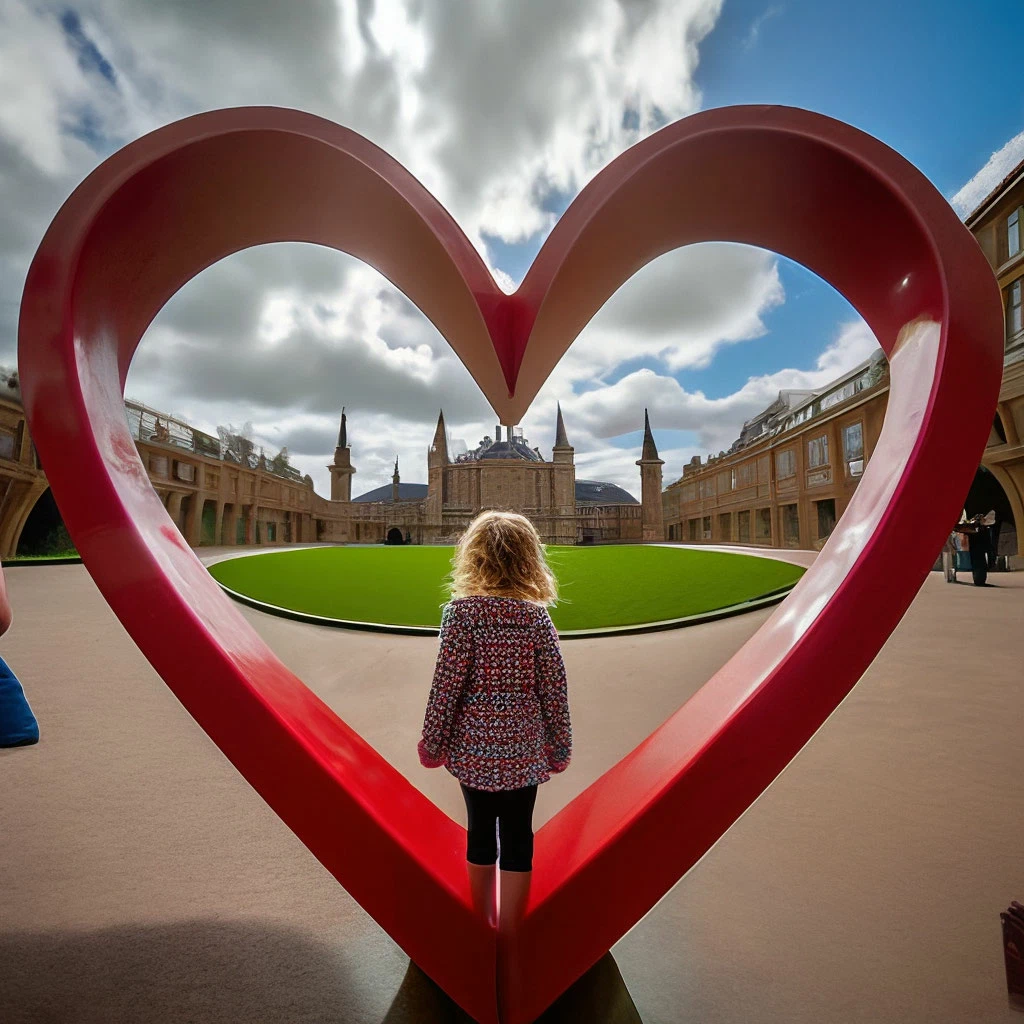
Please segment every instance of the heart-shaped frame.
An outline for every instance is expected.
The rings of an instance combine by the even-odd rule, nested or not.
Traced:
[[[28,422],[66,524],[93,578],[126,629],[185,707],[250,783],[336,878],[425,971],[481,1023],[496,1022],[496,935],[471,908],[463,832],[284,667],[215,584],[173,525],[148,479],[123,415],[123,387],[131,358],[148,324],[171,295],[199,271],[234,251],[270,241],[311,241],[346,251],[377,268],[423,310],[463,360],[504,423],[515,424],[577,333],[624,280],[664,251],[702,240],[726,240],[766,247],[801,262],[837,288],[866,319],[891,360],[891,388],[884,429],[852,502],[812,568],[758,633],[668,721],[539,830],[529,905],[517,942],[524,987],[506,994],[500,1018],[509,1024],[530,1022],[649,910],[768,786],[855,684],[909,606],[958,512],[987,439],[1002,373],[1002,318],[998,287],[976,242],[931,184],[897,153],[849,125],[791,107],[736,107],[706,111],[666,127],[617,158],[581,192],[553,230],[517,293],[505,296],[452,218],[409,173],[369,141],[331,122],[284,108],[241,108],[201,114],[157,130],[116,153],[89,175],[58,212],[39,248],[26,281],[19,332],[21,383]]]

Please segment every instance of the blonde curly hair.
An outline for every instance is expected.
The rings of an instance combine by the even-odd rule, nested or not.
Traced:
[[[557,599],[557,582],[547,563],[540,537],[531,521],[521,514],[489,510],[478,514],[462,536],[453,555],[450,588],[452,598],[476,596],[494,596],[518,598],[546,606],[554,604]]]

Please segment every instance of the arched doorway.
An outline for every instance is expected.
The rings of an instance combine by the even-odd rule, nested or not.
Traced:
[[[20,535],[17,547],[17,556],[40,556],[45,555],[54,557],[75,555],[76,551],[50,489],[48,487],[39,498],[29,514]]]
[[[997,557],[1005,555],[1012,556],[1016,554],[1018,549],[1018,524],[1015,519],[1011,503],[1002,485],[993,473],[985,466],[980,466],[977,472],[966,499],[964,508],[968,517],[995,511],[996,524],[993,530],[993,541]]]
[[[405,543],[402,531],[397,527],[392,527],[387,533],[385,543],[389,545],[401,545]]]

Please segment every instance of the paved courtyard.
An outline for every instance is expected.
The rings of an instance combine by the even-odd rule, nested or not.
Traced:
[[[429,994],[400,951],[250,789],[172,696],[121,628],[81,565],[7,570],[15,623],[0,649],[25,685],[43,733],[39,746],[0,751],[0,1016],[10,1024],[191,1023],[198,1024],[431,1024],[448,1018],[423,1007]],[[1021,784],[1021,724],[1024,720],[1024,573],[993,575],[991,588],[947,585],[933,572],[907,615],[860,684],[778,780],[691,872],[611,951],[645,1024],[818,1024],[822,1022],[1009,1022],[1021,1019],[1007,1008],[998,914],[1013,898],[1024,899],[1024,788]],[[681,705],[771,613],[767,610],[683,630],[565,643],[576,748],[571,768],[539,790],[537,828]],[[243,608],[245,615],[293,670],[431,799],[459,822],[465,813],[457,785],[446,772],[421,769],[415,753],[437,640],[316,628]]]

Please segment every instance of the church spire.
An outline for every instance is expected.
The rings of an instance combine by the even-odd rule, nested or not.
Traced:
[[[568,441],[561,410],[559,402],[557,405],[556,433],[554,448],[566,448],[571,447]]]
[[[445,465],[449,462],[446,427],[443,415],[443,410],[440,410],[434,437],[430,449],[428,461],[428,466]]]
[[[552,462],[559,464],[574,464],[574,451],[568,440],[560,405],[557,407],[556,428],[556,436],[552,451]],[[573,480],[570,479],[568,486],[573,487]]]
[[[645,424],[642,453],[641,457],[642,461],[660,461],[658,451],[651,430],[649,419],[648,411],[645,407]]]
[[[351,451],[347,442],[347,423],[344,407],[341,416],[337,446],[334,453],[332,464],[328,467],[331,475],[331,500],[347,502],[351,501],[351,478],[355,471],[351,464]]]
[[[642,540],[648,542],[659,542],[665,539],[664,532],[664,515],[662,489],[662,465],[652,433],[647,409],[645,409],[645,427],[641,458],[636,464],[641,468],[641,518]]]

